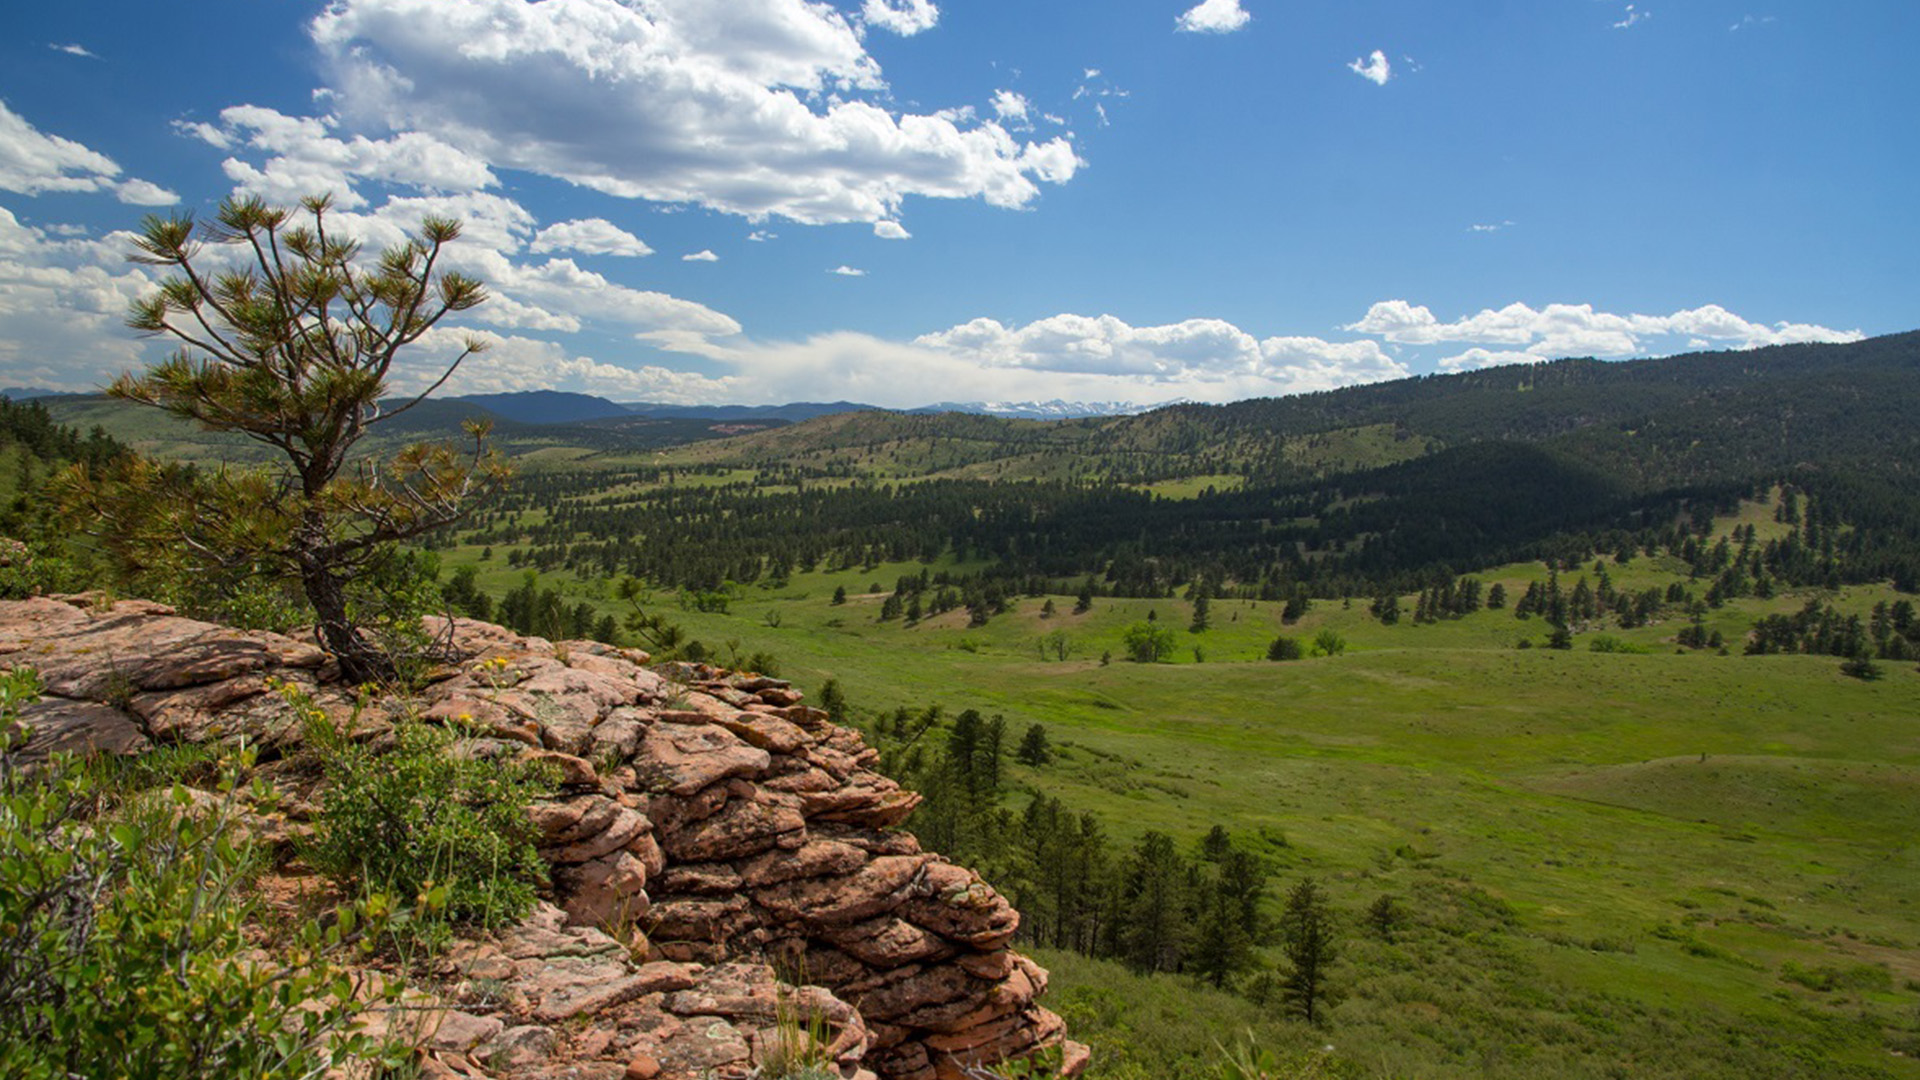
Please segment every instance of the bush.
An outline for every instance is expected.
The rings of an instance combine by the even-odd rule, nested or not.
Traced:
[[[1318,654],[1331,657],[1342,654],[1347,649],[1347,642],[1343,637],[1332,629],[1323,629],[1315,636],[1314,643],[1315,650]]]
[[[0,537],[0,599],[18,599],[50,592],[72,591],[86,586],[82,576],[66,559],[49,556],[16,539]]]
[[[1637,646],[1623,639],[1610,635],[1599,635],[1589,640],[1588,647],[1591,652],[1614,654],[1642,654],[1648,651],[1642,647]]]
[[[30,672],[0,677],[0,956],[0,1076],[25,1080],[64,1080],[69,1077],[186,1077],[240,1080],[310,1077],[376,1054],[396,1065],[398,1052],[344,1032],[358,1012],[398,990],[356,1002],[359,986],[331,963],[358,924],[358,911],[345,910],[328,931],[311,922],[295,938],[295,962],[256,960],[246,930],[254,912],[245,890],[259,863],[236,835],[243,789],[239,778],[252,759],[244,749],[213,770],[218,793],[196,792],[175,781],[156,791],[132,791],[171,762],[179,773],[208,764],[205,755],[160,755],[129,767],[96,767],[61,758],[31,775],[22,771],[14,753],[19,733],[7,733],[18,705],[36,692]]]
[[[1268,647],[1266,656],[1269,661],[1288,661],[1301,659],[1303,655],[1302,647],[1297,639],[1286,636],[1275,637]]]
[[[1883,676],[1883,669],[1868,656],[1860,655],[1843,662],[1840,669],[1843,674],[1864,681],[1875,681]]]
[[[414,921],[394,924],[395,935],[433,947],[445,942],[452,922],[491,928],[516,922],[532,909],[536,888],[545,883],[546,869],[535,848],[536,835],[527,810],[533,798],[551,789],[553,777],[546,767],[455,756],[448,752],[453,734],[418,721],[404,721],[395,730],[395,747],[384,754],[348,740],[308,703],[309,743],[323,747],[328,783],[312,837],[301,852],[310,864],[345,889],[429,901],[429,909]]]
[[[1136,662],[1147,663],[1159,662],[1170,657],[1174,647],[1174,636],[1173,631],[1153,621],[1132,623],[1123,633],[1123,641],[1130,659]]]

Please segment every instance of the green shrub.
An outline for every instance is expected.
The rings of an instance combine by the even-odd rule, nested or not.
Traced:
[[[1275,638],[1268,647],[1266,656],[1269,661],[1288,661],[1300,659],[1303,655],[1304,651],[1299,641],[1295,638],[1283,635]]]
[[[253,957],[246,930],[254,911],[246,890],[259,863],[236,835],[244,789],[239,780],[252,758],[244,749],[212,768],[217,792],[196,792],[175,781],[157,790],[133,791],[142,780],[157,780],[169,761],[195,773],[211,763],[204,757],[161,759],[137,768],[94,768],[63,758],[29,774],[17,767],[14,714],[38,692],[30,672],[0,676],[0,1076],[24,1080],[59,1080],[81,1076],[247,1080],[310,1077],[358,1059],[398,1057],[345,1028],[362,1007],[354,980],[331,964],[360,922],[350,909],[325,932],[315,922],[297,934],[288,956],[265,962]]]
[[[1343,636],[1330,628],[1322,629],[1314,638],[1314,649],[1320,655],[1331,657],[1341,655],[1347,649],[1347,643]]]
[[[309,710],[309,742],[324,747],[327,781],[313,836],[302,851],[308,862],[344,889],[428,902],[423,917],[394,927],[395,934],[431,946],[443,943],[452,922],[494,927],[515,922],[532,910],[536,888],[546,881],[545,865],[535,850],[535,833],[527,811],[533,798],[552,788],[550,769],[518,763],[459,757],[448,753],[454,734],[418,721],[402,721],[395,730],[395,746],[384,754],[333,733],[317,710]]]
[[[1131,660],[1140,663],[1154,663],[1164,661],[1171,656],[1174,645],[1174,632],[1152,621],[1131,623],[1123,632],[1123,643]]]
[[[18,599],[51,592],[75,591],[88,585],[82,574],[67,560],[38,551],[26,543],[12,538],[0,537],[0,599]]]
[[[1625,640],[1611,635],[1598,635],[1589,640],[1588,647],[1590,651],[1598,653],[1621,654],[1645,654],[1648,650]]]

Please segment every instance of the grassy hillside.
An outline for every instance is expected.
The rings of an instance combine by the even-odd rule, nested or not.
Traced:
[[[362,451],[379,454],[415,441],[463,438],[460,425],[471,419],[492,423],[494,447],[514,459],[522,472],[536,473],[553,468],[582,469],[646,459],[657,447],[678,446],[738,433],[739,426],[700,419],[628,417],[569,424],[529,424],[506,419],[471,401],[430,399],[389,422],[376,426],[361,444]],[[258,463],[273,461],[276,451],[233,434],[206,431],[154,408],[109,399],[100,394],[51,399],[45,403],[55,421],[84,431],[98,426],[123,443],[148,456],[174,460]],[[780,425],[782,421],[759,421],[747,426],[755,429]]]
[[[772,652],[803,686],[838,678],[858,716],[934,703],[1004,715],[1013,733],[1042,722],[1062,753],[1043,769],[1011,765],[1016,784],[1098,813],[1123,842],[1156,828],[1191,844],[1217,823],[1270,862],[1282,888],[1303,873],[1321,877],[1343,913],[1344,959],[1334,978],[1342,998],[1318,1032],[1274,1022],[1272,1010],[1156,988],[1178,979],[1137,980],[1101,963],[1057,954],[1056,1001],[1097,1042],[1105,1031],[1123,1050],[1103,1066],[1109,1076],[1210,1075],[1211,1064],[1152,1012],[1184,1001],[1213,1038],[1229,1040],[1248,1014],[1268,1016],[1267,1041],[1302,1054],[1324,1040],[1354,1075],[1374,1077],[1920,1077],[1920,871],[1920,670],[1892,663],[1877,682],[1845,677],[1833,657],[1740,655],[1738,643],[1754,618],[1797,610],[1812,593],[1742,598],[1708,614],[1706,625],[1735,643],[1729,656],[1675,645],[1682,618],[1576,635],[1572,651],[1546,649],[1546,623],[1494,609],[1429,625],[1380,625],[1359,600],[1322,599],[1291,627],[1275,602],[1215,601],[1210,630],[1189,633],[1190,601],[1103,598],[1077,616],[1070,596],[1027,597],[980,628],[958,610],[910,626],[876,619],[891,582],[917,565],[794,574],[781,586],[740,589],[725,614],[675,610],[669,595],[655,605],[723,653]],[[1122,631],[1150,615],[1177,631],[1175,663],[1124,662]],[[1684,563],[1645,557],[1606,568],[1623,591],[1686,581]],[[1263,660],[1268,642],[1282,632],[1309,641],[1322,630],[1342,636],[1346,652],[1289,662]],[[1362,909],[1389,892],[1413,912],[1405,934],[1387,943],[1362,930]],[[541,581],[608,613],[620,611],[604,580],[549,573]],[[521,575],[462,546],[444,554],[499,593]],[[1860,615],[1896,595],[1882,585],[1818,592],[1842,612]],[[1546,568],[1516,563],[1479,575],[1518,597]],[[1767,505],[1753,502],[1715,525],[1778,528]],[[1041,645],[1057,631],[1070,642],[1068,660],[1041,660]]]
[[[1639,487],[1710,482],[1815,460],[1856,460],[1888,455],[1911,461],[1920,441],[1915,408],[1920,400],[1920,331],[1844,345],[1799,345],[1624,362],[1572,359],[1532,366],[1423,377],[1286,398],[1250,400],[1222,406],[1176,405],[1137,416],[1043,423],[961,415],[915,416],[881,412],[820,418],[784,430],[680,451],[668,459],[683,464],[786,465],[881,476],[950,475],[1052,479],[1098,476],[1151,481],[1225,472],[1267,483],[1320,478],[1386,465],[1446,447],[1489,441],[1541,442],[1586,458]]]

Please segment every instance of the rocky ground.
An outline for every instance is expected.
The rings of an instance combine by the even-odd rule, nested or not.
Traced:
[[[0,602],[0,662],[39,670],[48,696],[25,712],[35,754],[61,749],[134,754],[155,743],[248,741],[263,750],[261,773],[281,784],[285,811],[254,823],[263,838],[283,844],[300,833],[320,794],[289,767],[302,725],[282,686],[296,687],[364,739],[379,740],[406,710],[464,733],[454,753],[547,760],[563,779],[558,792],[532,809],[553,883],[552,897],[519,927],[449,949],[431,977],[414,979],[408,1009],[371,1020],[420,1041],[429,1076],[602,1080],[747,1076],[774,1063],[796,1021],[816,1025],[840,1074],[904,1080],[955,1080],[1044,1047],[1061,1047],[1064,1071],[1077,1074],[1088,1055],[1038,1003],[1047,973],[1009,947],[1020,916],[974,873],[927,851],[899,827],[919,800],[872,769],[876,753],[781,680],[690,664],[648,666],[645,654],[592,642],[546,642],[466,619],[432,625],[462,659],[434,670],[419,694],[358,709],[321,650],[290,638],[183,619],[159,604],[84,596]],[[291,913],[312,909],[298,863],[282,867],[279,894]]]

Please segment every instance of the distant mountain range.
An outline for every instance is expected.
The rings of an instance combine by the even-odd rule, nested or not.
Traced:
[[[1141,404],[1126,402],[1070,402],[1057,399],[1043,402],[944,402],[902,411],[919,414],[933,414],[951,412],[994,416],[1017,419],[1051,420],[1134,415],[1180,402]]]
[[[845,401],[827,402],[799,402],[775,405],[684,405],[650,402],[617,402],[595,395],[549,390],[470,395],[455,399],[474,403],[501,417],[527,424],[566,424],[637,416],[658,419],[701,419],[729,423],[779,422],[796,423],[824,416],[867,411],[882,411],[880,406]],[[899,411],[914,414],[961,413],[1019,419],[1049,420],[1131,415],[1161,406],[1118,402],[1071,402],[1054,400],[1042,402],[945,402]]]
[[[38,399],[77,396],[74,392],[60,391],[38,388],[25,388],[9,387],[0,389],[0,396],[16,402]]]
[[[465,395],[444,400],[470,402],[498,417],[524,424],[567,424],[626,417],[680,420],[708,420],[730,424],[774,421],[796,423],[823,416],[862,411],[882,411],[879,406],[846,401],[826,402],[798,402],[774,405],[682,405],[652,402],[617,402],[592,394],[544,390]],[[943,402],[897,411],[913,414],[963,413],[1017,419],[1048,420],[1134,415],[1175,402],[1147,405],[1125,402],[1070,402],[1056,399],[1042,402]],[[39,388],[0,388],[0,396],[16,401],[87,396],[83,394]]]

